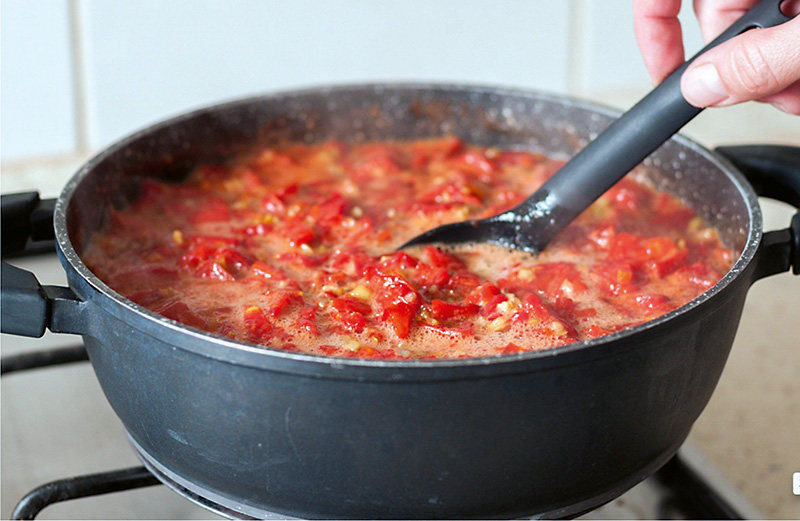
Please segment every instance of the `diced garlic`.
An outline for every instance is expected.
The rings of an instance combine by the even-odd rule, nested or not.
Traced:
[[[534,277],[534,273],[532,269],[522,267],[517,272],[517,276],[520,280],[527,281],[531,281]]]
[[[559,337],[564,336],[568,333],[564,325],[559,321],[555,320],[550,323],[551,330],[554,335]]]
[[[372,291],[364,285],[359,285],[354,288],[348,293],[351,296],[360,300],[365,301],[369,300],[372,296]]]
[[[498,332],[507,330],[509,326],[509,320],[505,315],[501,315],[501,316],[495,319],[490,321],[488,325],[488,328],[493,331]]]
[[[510,316],[518,306],[513,300],[509,299],[498,304],[495,309],[500,313],[505,316]]]
[[[294,217],[298,214],[300,213],[301,209],[300,205],[296,204],[291,204],[287,209],[286,213],[288,217]]]
[[[345,339],[344,344],[342,347],[350,351],[356,351],[361,347],[361,343],[356,340],[357,339],[352,338],[349,338]]]
[[[340,296],[344,291],[342,287],[332,284],[326,284],[321,287],[321,291],[329,293],[336,295],[336,296]]]

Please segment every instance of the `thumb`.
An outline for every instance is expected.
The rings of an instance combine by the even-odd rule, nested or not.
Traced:
[[[751,100],[758,100],[781,92],[800,80],[800,16],[775,27],[750,30],[708,51],[696,59],[684,73],[681,80],[682,93],[690,104],[700,107],[720,107]]]

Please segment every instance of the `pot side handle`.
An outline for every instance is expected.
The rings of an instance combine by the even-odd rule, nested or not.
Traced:
[[[70,288],[57,286],[42,286],[33,273],[10,264],[3,260],[0,275],[0,332],[29,337],[41,337],[47,328],[54,332],[83,334],[87,330],[85,316],[86,303],[78,298]],[[52,251],[54,246],[53,212],[56,199],[40,200],[37,191],[15,194],[3,195],[0,200],[2,223],[2,258]]]
[[[735,165],[744,175],[751,184],[758,195],[787,203],[800,209],[800,147],[773,145],[743,145],[737,146],[718,147],[714,150]],[[754,280],[756,280],[791,269],[795,275],[800,275],[800,210],[793,215],[788,229],[765,232],[762,241],[763,246]]]

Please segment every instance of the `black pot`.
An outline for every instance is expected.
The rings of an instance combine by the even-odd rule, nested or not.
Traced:
[[[41,288],[34,278],[3,264],[3,332],[36,336],[48,329],[82,335],[101,386],[146,465],[164,480],[244,514],[260,517],[267,513],[326,518],[448,518],[576,515],[618,496],[659,468],[678,450],[712,394],[732,344],[748,288],[757,279],[791,269],[800,272],[800,213],[789,228],[764,234],[756,191],[727,160],[681,137],[673,138],[644,162],[658,186],[680,196],[720,229],[724,240],[741,253],[732,270],[713,288],[683,307],[650,322],[601,338],[544,351],[480,359],[427,361],[377,361],[315,357],[243,344],[196,330],[154,314],[117,294],[88,270],[79,257],[86,240],[99,227],[107,205],[122,206],[136,198],[142,177],[178,179],[197,163],[220,159],[250,146],[283,140],[316,141],[332,138],[354,141],[429,137],[449,133],[473,143],[528,148],[567,158],[613,119],[616,114],[591,105],[536,93],[488,88],[421,85],[369,85],[295,92],[248,99],[197,111],[157,125],[124,139],[95,157],[71,179],[56,203],[54,218],[57,248],[70,288]],[[758,192],[800,206],[800,176],[782,167],[767,166],[749,173]],[[746,150],[747,171],[765,149]],[[788,163],[798,165],[797,150],[781,149]],[[726,151],[739,162],[742,150]]]

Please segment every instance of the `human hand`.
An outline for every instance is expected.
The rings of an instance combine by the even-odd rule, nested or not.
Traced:
[[[684,98],[691,104],[698,107],[721,107],[751,100],[767,102],[788,113],[800,115],[800,15],[776,27],[750,30],[704,53],[690,65],[681,78],[681,87]],[[658,83],[685,61],[680,22],[677,17],[681,7],[681,0],[633,0],[635,35],[647,69],[654,83]],[[705,42],[711,41],[755,4],[758,0],[694,0],[694,8]],[[781,11],[790,16],[800,12],[800,0],[785,0]]]

